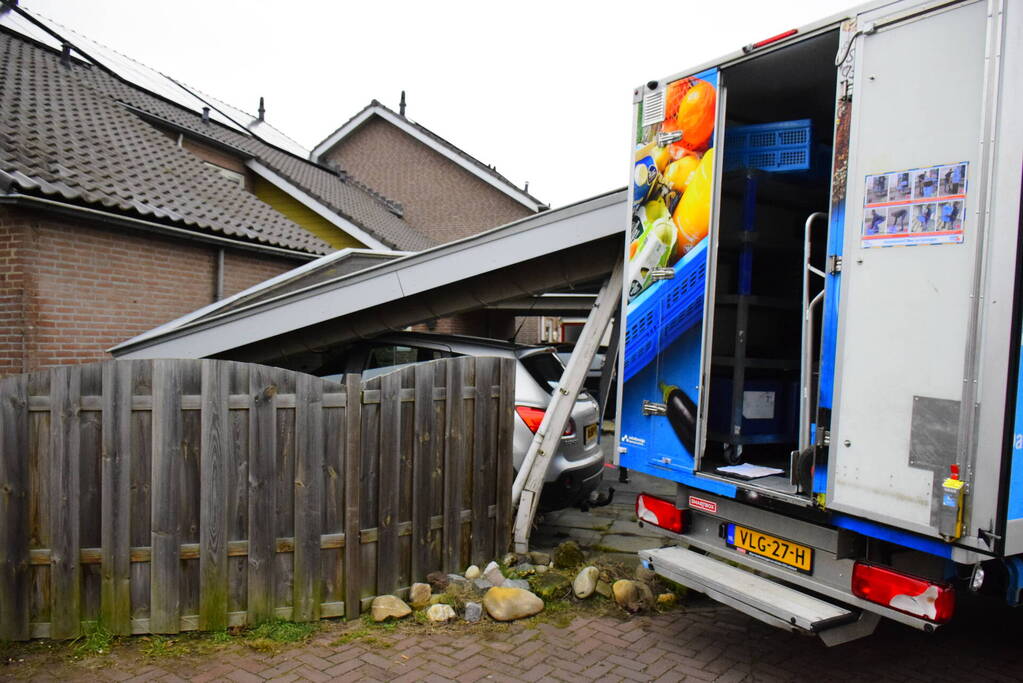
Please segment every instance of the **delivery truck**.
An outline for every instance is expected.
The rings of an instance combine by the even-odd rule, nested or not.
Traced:
[[[617,432],[619,465],[678,483],[674,500],[642,494],[636,502],[639,523],[658,526],[679,543],[639,553],[644,563],[664,576],[769,623],[837,644],[869,634],[883,617],[930,632],[954,618],[957,601],[972,590],[1018,605],[1023,587],[1023,401],[1021,397],[1021,172],[1023,153],[1023,3],[1012,0],[872,1],[831,18],[749,44],[720,59],[635,88],[625,266]]]

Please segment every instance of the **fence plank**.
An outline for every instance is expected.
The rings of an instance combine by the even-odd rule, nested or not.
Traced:
[[[81,586],[79,559],[79,463],[80,429],[78,411],[80,396],[80,375],[77,368],[62,367],[51,370],[51,426],[50,430],[51,454],[49,485],[51,540],[51,638],[76,638],[80,634]]]
[[[473,469],[472,508],[475,512],[471,525],[471,556],[474,563],[483,566],[492,556],[492,548],[488,548],[487,529],[489,525],[489,517],[478,512],[487,509],[489,501],[488,490],[492,489],[487,462],[492,456],[488,451],[488,421],[491,389],[496,359],[489,357],[475,358],[475,390],[473,416],[473,424],[472,465]]]
[[[511,492],[514,480],[513,447],[515,372],[515,360],[506,358],[501,360],[499,370],[498,422],[494,427],[497,431],[497,451],[495,459],[496,477],[495,557],[501,557],[510,549],[513,515],[511,500]]]
[[[446,438],[446,445],[444,453],[444,506],[443,553],[444,570],[448,572],[457,572],[462,569],[460,558],[462,491],[464,479],[463,403],[461,390],[467,358],[457,358],[449,361],[446,365],[445,434]]]
[[[322,590],[320,551],[321,544],[324,467],[323,413],[322,408],[323,382],[309,375],[299,374],[296,381],[296,446],[295,497],[295,544],[293,572],[293,621],[311,621],[319,619]]]
[[[103,364],[102,387],[102,499],[101,507],[102,543],[101,623],[112,633],[119,635],[131,635],[130,557],[131,439],[132,361],[114,361]]]
[[[30,593],[28,496],[29,478],[28,437],[29,422],[28,403],[28,375],[19,375],[0,379],[0,640],[25,640],[29,638]]]
[[[180,402],[180,365],[172,361],[158,360],[153,363],[152,459],[152,503],[151,540],[152,550],[150,588],[150,630],[154,633],[176,633],[180,631],[181,563],[179,558],[180,536],[178,521],[178,503],[180,480],[182,429]]]
[[[228,518],[227,514],[228,482],[227,462],[231,446],[229,441],[231,432],[229,412],[230,367],[228,363],[219,361],[203,361],[201,386],[200,469],[201,480],[200,489],[201,512],[200,541],[200,583],[199,628],[207,630],[222,630],[228,627]]]
[[[433,388],[436,363],[420,363],[415,366],[415,392],[413,442],[412,527],[411,552],[411,582],[422,581],[430,568],[430,522],[432,501],[431,496],[431,472],[433,461]]]
[[[345,377],[346,404],[345,423],[346,436],[344,458],[345,513],[344,524],[346,541],[344,554],[345,568],[344,576],[345,584],[345,613],[347,620],[359,617],[361,607],[359,578],[361,571],[360,516],[361,466],[360,458],[362,413],[361,392],[361,376],[349,372]]]
[[[483,511],[487,509],[493,496],[494,484],[491,475],[494,470],[490,465],[494,455],[490,450],[490,438],[492,425],[490,418],[490,389],[493,384],[498,359],[490,357],[476,358],[476,396],[473,402],[473,509],[473,533],[472,549],[473,561],[480,565],[494,556],[491,520]]]
[[[376,594],[388,594],[398,588],[399,558],[397,530],[399,511],[397,491],[400,491],[401,427],[401,406],[400,402],[401,372],[396,371],[381,376],[380,437],[377,497],[378,501],[377,582]]]
[[[273,566],[275,562],[276,496],[275,483],[276,429],[276,411],[275,396],[278,388],[273,381],[274,369],[252,365],[250,373],[250,393],[254,402],[250,411],[249,462],[249,529],[248,582],[248,621],[250,625],[273,619],[276,605]]]

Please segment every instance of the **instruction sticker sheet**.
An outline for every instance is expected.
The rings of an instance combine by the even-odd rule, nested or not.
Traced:
[[[968,162],[955,163],[866,176],[861,243],[863,248],[933,244],[958,244],[964,241]]]

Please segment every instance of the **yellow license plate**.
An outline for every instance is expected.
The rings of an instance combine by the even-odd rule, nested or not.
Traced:
[[[597,434],[598,427],[596,423],[585,426],[584,437],[585,443],[590,443],[596,438]]]
[[[727,530],[727,541],[729,545],[738,549],[796,569],[803,572],[810,573],[812,569],[813,549],[807,546],[799,544],[756,531],[739,525],[729,524]]]

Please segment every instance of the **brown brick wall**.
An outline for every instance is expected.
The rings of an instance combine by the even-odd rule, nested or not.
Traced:
[[[325,155],[326,159],[336,161],[358,179],[388,197],[401,203],[405,210],[405,221],[441,243],[475,234],[531,214],[531,210],[379,117],[373,116]]]
[[[124,340],[212,302],[217,247],[182,240],[151,236],[132,231],[101,227],[23,209],[0,207],[0,376],[49,366],[109,359],[106,349]],[[231,249],[225,254],[225,294],[231,294],[300,264],[296,261]]]

